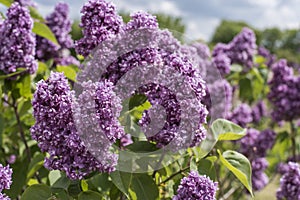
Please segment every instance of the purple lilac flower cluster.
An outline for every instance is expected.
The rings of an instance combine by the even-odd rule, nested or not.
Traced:
[[[208,199],[211,200],[215,200],[216,198],[216,192],[218,189],[218,184],[217,182],[213,182],[209,177],[204,176],[200,176],[197,171],[193,171],[189,173],[188,177],[185,177],[182,179],[177,191],[177,194],[171,199],[176,200],[204,200]]]
[[[203,100],[203,104],[206,105],[210,115],[214,118],[227,118],[230,114],[230,113],[232,106],[232,88],[228,81],[224,79],[220,80],[222,81],[217,81],[212,84],[208,84],[205,98]],[[211,98],[211,95],[213,95],[213,98]]]
[[[228,117],[229,120],[239,125],[244,128],[246,127],[249,122],[250,124],[253,120],[252,114],[252,110],[250,106],[248,104],[242,103],[231,112]]]
[[[30,16],[29,11],[26,7],[22,7],[19,3],[15,2],[10,7],[7,12],[7,17],[4,21],[0,27],[0,70],[7,74],[11,73],[16,72],[18,68],[25,68],[32,75],[37,69],[37,63],[35,59],[35,47],[36,43],[35,38],[32,32],[33,22]]]
[[[1,192],[5,189],[10,189],[11,183],[12,185],[12,179],[11,181],[12,175],[12,169],[8,166],[4,167],[1,163],[0,166],[0,199],[3,200],[10,200],[10,198]]]
[[[300,115],[300,76],[295,76],[292,69],[287,64],[287,60],[282,59],[275,63],[272,67],[273,77],[269,83],[270,87],[270,92],[268,96],[269,101],[273,104],[273,110],[271,114],[274,120],[278,122],[283,121],[289,121],[299,119]]]
[[[262,101],[258,101],[257,104],[252,107],[252,117],[253,121],[252,122],[257,124],[258,123],[261,121],[262,117],[265,117],[267,114],[267,110],[265,102],[261,100]]]
[[[37,46],[36,57],[42,61],[46,61],[53,58],[56,64],[63,65],[68,65],[72,64],[79,65],[78,61],[73,57],[69,55],[70,53],[68,49],[73,47],[73,41],[70,34],[71,28],[71,22],[69,18],[69,8],[68,4],[64,3],[58,3],[55,7],[54,11],[46,17],[46,23],[51,30],[54,34],[57,39],[59,46],[48,40],[37,35]]]
[[[247,28],[243,28],[242,30],[230,43],[226,44],[219,43],[215,47],[212,54],[213,58],[212,60],[220,71],[221,75],[225,75],[229,73],[230,71],[230,65],[234,63],[244,65],[248,68],[246,69],[252,68],[253,64],[253,57],[256,51],[257,46],[256,45],[256,38],[254,33],[251,29]]]
[[[268,182],[268,178],[266,174],[264,172],[268,166],[268,162],[265,158],[267,151],[272,148],[275,142],[276,134],[272,130],[268,129],[261,131],[251,128],[249,128],[245,137],[240,140],[240,151],[250,160],[252,167],[252,185],[254,190],[261,190]]]
[[[280,182],[280,187],[277,191],[276,196],[278,200],[282,200],[284,199],[289,200],[293,200],[300,199],[300,168],[299,164],[293,162],[289,162],[288,164],[288,168],[285,174],[281,177]]]
[[[52,73],[47,81],[41,81],[37,84],[37,88],[32,102],[36,123],[31,129],[32,138],[36,140],[39,146],[43,152],[48,152],[51,156],[45,159],[45,167],[51,170],[57,170],[65,171],[68,177],[72,179],[80,179],[93,171],[110,172],[114,169],[115,161],[107,164],[105,159],[101,160],[97,160],[87,149],[84,143],[79,136],[72,111],[72,102],[75,94],[71,91],[67,80],[62,73]],[[105,94],[107,100],[101,103],[101,95],[105,93],[100,91],[104,88],[98,88],[98,106],[108,108],[107,105],[111,103],[108,94]],[[112,123],[104,121],[112,119],[109,117],[104,119],[100,119],[99,122],[102,126],[103,129],[107,129],[110,135],[110,139],[114,140],[112,131],[109,128]],[[111,116],[111,113],[108,113],[102,116]],[[105,108],[101,111],[99,107],[100,112],[106,112]]]
[[[194,67],[189,61],[186,55],[181,53],[183,48],[175,38],[166,31],[159,31],[156,18],[147,13],[142,12],[138,12],[131,15],[131,19],[126,25],[122,22],[115,12],[115,7],[101,1],[91,1],[83,7],[83,12],[82,23],[85,37],[76,44],[77,51],[85,56],[89,54],[93,48],[100,44],[105,46],[93,52],[99,57],[107,52],[100,53],[106,46],[106,41],[112,41],[108,46],[113,44],[118,38],[118,33],[126,33],[120,36],[126,37],[115,48],[111,54],[119,51],[124,52],[123,46],[128,47],[137,43],[138,39],[143,39],[141,43],[147,43],[144,40],[147,33],[148,44],[139,48],[126,50],[124,54],[120,55],[107,66],[106,71],[102,75],[102,79],[106,79],[115,84],[119,84],[123,77],[128,76],[134,67],[134,74],[130,75],[131,79],[142,79],[136,74],[141,74],[143,80],[149,80],[158,75],[163,75],[164,70],[161,66],[178,73],[182,76],[187,77],[189,86],[199,100],[203,98],[205,91],[204,82],[200,75]],[[134,92],[142,92],[146,93],[149,101],[153,104],[161,104],[166,105],[166,102],[173,102],[172,106],[166,108],[168,113],[173,113],[167,119],[165,126],[157,135],[148,139],[156,142],[159,147],[167,145],[173,139],[182,137],[175,137],[176,129],[173,127],[177,126],[181,116],[175,113],[180,113],[180,108],[176,103],[169,92],[160,86],[154,86],[150,84],[143,88],[143,91],[136,91]],[[202,141],[205,137],[205,129],[201,126],[205,121],[207,113],[206,108],[201,104],[197,104],[198,108],[196,116],[200,116],[199,125],[196,132],[193,136],[191,145],[195,145]],[[139,68],[147,66],[155,66],[158,70],[156,74],[145,75]],[[108,12],[104,19],[102,16],[88,13],[91,9],[92,5],[97,7],[95,9],[101,9],[101,12]],[[106,64],[103,63],[105,59],[99,59],[91,65],[100,68],[105,68]],[[92,35],[85,34],[85,30],[102,30],[94,33],[100,34],[96,41]],[[114,19],[114,24],[109,24],[104,23],[98,24],[92,21],[95,17],[101,21],[109,21]],[[144,28],[147,31],[136,31]],[[90,78],[90,76],[83,75],[82,77]],[[86,48],[88,42],[90,46]],[[122,46],[121,50],[117,48]],[[130,83],[124,82],[125,85]],[[164,85],[164,81],[160,84]],[[114,41],[112,38],[116,38]],[[128,92],[131,93],[135,91]]]
[[[87,57],[91,52],[93,50],[102,42],[107,39],[114,36],[122,31],[123,26],[123,22],[121,17],[117,13],[114,5],[103,0],[89,0],[83,7],[81,11],[82,15],[81,20],[81,25],[80,25],[83,29],[83,38],[75,43],[77,53]]]

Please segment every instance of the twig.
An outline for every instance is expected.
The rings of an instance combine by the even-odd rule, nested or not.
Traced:
[[[191,168],[189,166],[185,168],[180,170],[177,172],[173,174],[163,181],[158,184],[161,185],[167,182],[173,178],[173,177],[177,176],[177,175],[182,173]]]

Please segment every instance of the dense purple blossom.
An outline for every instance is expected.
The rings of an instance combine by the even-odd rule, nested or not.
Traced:
[[[258,191],[262,189],[266,186],[269,181],[269,179],[267,175],[264,172],[268,166],[268,163],[266,159],[264,158],[257,158],[251,162],[252,168],[252,186],[255,191]]]
[[[266,159],[265,158],[266,155],[268,150],[270,150],[273,146],[275,142],[276,135],[273,131],[268,129],[261,131],[252,128],[248,128],[246,136],[241,139],[240,142],[240,152],[244,154],[250,161],[252,166],[252,181],[253,189],[257,191],[257,190],[261,190],[264,186],[265,187],[268,182],[268,178],[266,174],[264,172],[267,167],[268,167],[268,163]]]
[[[36,7],[37,6],[36,3],[31,0],[13,0],[16,2],[21,3],[19,4],[23,6],[27,6]]]
[[[83,7],[81,11],[82,15],[81,20],[81,25],[80,25],[83,29],[83,33],[84,37],[75,43],[77,53],[87,57],[95,47],[96,48],[100,43],[109,38],[112,37],[122,31],[123,27],[123,22],[121,17],[117,13],[114,5],[103,0],[89,0]]]
[[[34,57],[35,55],[35,47],[36,43],[35,38],[32,32],[33,22],[30,16],[29,11],[26,7],[22,7],[19,3],[15,2],[10,7],[7,12],[7,18],[0,27],[0,70],[7,74],[15,72],[19,68],[26,68],[29,73],[33,74],[37,69],[37,63]]]
[[[10,200],[10,199],[7,195],[0,193],[0,200]]]
[[[11,177],[13,172],[12,173],[12,169],[8,166],[10,165],[4,167],[1,163],[0,165],[0,192],[2,192],[2,190],[6,189],[10,189],[10,186],[12,183]]]
[[[181,182],[177,190],[177,194],[171,199],[176,200],[204,200],[208,199],[211,200],[215,200],[216,198],[216,192],[218,189],[218,184],[217,182],[213,182],[210,178],[204,175],[205,176],[200,176],[197,171],[193,171],[189,173],[188,177],[184,177],[181,181]]]
[[[68,4],[64,3],[58,3],[55,7],[54,11],[46,17],[46,23],[51,30],[54,34],[58,42],[59,46],[48,40],[37,35],[37,54],[36,56],[39,60],[46,61],[53,58],[56,64],[64,65],[65,64],[79,64],[76,59],[69,55],[69,51],[68,49],[73,47],[73,41],[70,34],[71,30],[71,21],[69,18],[69,8]]]
[[[158,27],[158,23],[156,17],[152,15],[147,13],[147,12],[140,11],[130,15],[131,20],[126,24],[125,29],[127,31],[141,29],[145,28],[150,29],[157,29]]]
[[[247,125],[247,124],[252,122],[253,120],[252,115],[252,111],[251,107],[247,104],[243,103],[244,104],[241,104],[233,110],[232,114],[231,112],[228,118],[229,120],[245,128]]]
[[[207,113],[206,108],[202,105],[200,101],[203,97],[205,93],[204,88],[205,87],[203,79],[194,67],[185,56],[180,56],[180,54],[176,52],[169,53],[163,49],[153,48],[142,48],[144,49],[134,50],[123,55],[109,65],[104,73],[103,78],[107,79],[116,84],[122,85],[122,87],[131,88],[134,90],[126,92],[126,94],[134,92],[137,88],[134,87],[141,81],[149,81],[158,78],[161,85],[147,84],[142,89],[137,91],[139,93],[145,93],[149,101],[154,105],[161,105],[167,110],[167,118],[166,123],[162,130],[154,136],[148,137],[148,139],[156,142],[159,147],[169,144],[173,139],[177,139],[179,143],[187,142],[189,138],[192,146],[200,143],[205,137],[205,130],[201,125],[207,121],[205,121]],[[192,127],[197,126],[196,131],[191,131],[191,135],[194,134],[192,138],[188,137],[180,142],[179,141],[183,136],[176,135],[180,120],[190,118],[186,113],[184,116],[180,109],[179,103],[173,98],[174,94],[170,93],[168,89],[163,88],[163,85],[167,85],[174,84],[184,77],[186,77],[187,86],[186,86],[185,91],[191,90],[198,102],[189,105],[189,107],[194,106],[195,114],[193,117],[200,117],[199,121],[195,121]],[[185,97],[184,92],[182,89],[176,91],[176,96],[183,98]],[[102,60],[100,60],[92,66],[103,66]],[[151,69],[156,71],[147,73],[144,71]],[[130,80],[124,79],[124,77],[130,77]],[[172,81],[171,82],[172,78],[176,80]],[[163,68],[159,66],[165,66]],[[166,76],[169,78],[166,80]]]
[[[252,114],[253,122],[255,123],[259,123],[261,120],[261,118],[266,116],[267,112],[266,104],[265,104],[263,100],[259,101],[256,105],[252,107]]]
[[[196,51],[199,56],[203,59],[209,59],[211,55],[210,56],[210,51],[209,47],[205,44],[204,43],[196,42],[197,43],[193,43],[191,46],[197,49],[196,50]]]
[[[254,33],[251,29],[247,28],[243,28],[241,32],[236,36],[233,39],[230,43],[226,44],[219,43],[215,47],[212,54],[212,59],[215,64],[220,71],[221,75],[225,75],[229,73],[230,71],[230,65],[234,63],[240,64],[246,66],[248,70],[250,68],[253,66],[253,57],[256,52],[256,38]]]
[[[275,132],[269,129],[263,130],[264,131],[259,131],[253,128],[249,128],[245,137],[240,140],[241,147],[240,151],[244,154],[250,159],[260,157],[265,157],[268,150],[270,150],[273,146],[275,142],[276,135]]]
[[[243,28],[241,32],[230,42],[230,49],[228,53],[229,58],[231,59],[232,63],[237,63],[243,65],[244,65],[248,68],[251,68],[253,65],[253,57],[256,52],[256,47],[257,49],[256,43],[256,39],[255,34],[251,29],[247,28]]]
[[[39,146],[43,152],[48,152],[51,156],[45,159],[45,167],[51,170],[59,169],[66,172],[67,176],[72,179],[80,179],[93,171],[111,172],[110,171],[114,170],[115,159],[111,163],[107,163],[107,160],[96,160],[95,156],[89,152],[90,148],[87,149],[84,143],[79,136],[76,125],[74,121],[74,117],[72,111],[72,102],[74,98],[74,93],[71,91],[67,80],[62,73],[52,73],[47,81],[41,81],[37,84],[37,88],[32,102],[36,123],[31,129],[32,138],[36,140]],[[98,106],[109,106],[109,96],[106,102],[101,103],[101,96],[103,93],[101,89],[107,89],[105,88],[99,88],[97,95],[99,94],[97,102],[99,102]],[[100,119],[99,124],[103,129],[107,128],[110,136],[101,136],[114,140],[108,126],[111,125]],[[112,115],[110,111],[107,115]],[[105,112],[105,110],[101,110],[100,112]],[[85,119],[83,115],[81,119]],[[107,146],[111,143],[107,142]]]
[[[280,187],[277,191],[276,196],[278,200],[282,200],[284,199],[289,200],[293,200],[300,199],[300,168],[299,164],[291,162],[289,162],[288,165],[288,171],[281,177],[280,182]]]
[[[232,88],[228,81],[227,82],[224,78],[223,80],[217,81],[212,84],[208,84],[207,86],[207,90],[205,98],[203,100],[204,106],[205,104],[208,109],[211,117],[217,118],[226,118],[228,115],[232,107]]]
[[[8,165],[4,167],[1,163],[0,166],[0,199],[3,200],[10,200],[10,198],[1,192],[5,189],[10,189],[10,187],[12,183],[12,172],[13,174],[11,167],[10,169],[9,165]]]
[[[278,122],[283,121],[289,121],[300,118],[300,76],[294,76],[293,69],[288,66],[286,60],[281,59],[276,63],[272,67],[273,77],[269,83],[270,87],[270,92],[268,96],[269,101],[273,104],[273,110],[271,114],[274,120]]]
[[[222,53],[220,54],[218,54],[212,58],[214,63],[218,69],[221,75],[223,76],[230,73],[231,61],[230,59],[226,54]]]

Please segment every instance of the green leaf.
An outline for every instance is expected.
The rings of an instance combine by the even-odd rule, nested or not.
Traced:
[[[48,177],[50,185],[51,187],[61,176],[61,172],[58,170],[53,170],[49,172]]]
[[[37,184],[29,187],[25,190],[21,197],[21,200],[46,200],[52,197],[52,195],[50,187],[46,185],[42,184]]]
[[[36,172],[43,166],[44,162],[44,155],[42,153],[38,153],[34,155],[33,159],[32,159],[28,169],[27,177],[27,181],[29,181],[30,178],[33,177]]]
[[[252,93],[253,95],[253,90],[251,82],[251,80],[247,78],[244,78],[239,81],[239,95],[242,101],[243,100],[248,101],[253,99]]]
[[[195,157],[194,159],[193,157],[190,161],[190,170],[193,171],[197,171],[197,165]]]
[[[130,173],[123,172],[119,171],[115,171],[111,173],[110,176],[112,180],[112,181],[117,188],[126,195],[127,198],[129,198],[129,188],[132,181],[132,174]]]
[[[13,2],[13,0],[0,0],[0,3],[8,7],[10,7],[10,6]]]
[[[248,159],[243,155],[235,151],[229,150],[228,150],[222,153],[218,150],[219,157],[223,165],[229,169],[238,179],[247,189],[253,197],[252,186],[251,178],[252,176],[252,172],[251,165]]]
[[[101,174],[97,174],[88,179],[87,181],[90,190],[97,190],[101,192],[109,191],[111,188],[113,184],[109,179],[109,175],[106,173],[99,173]]]
[[[237,125],[225,119],[218,119],[214,121],[211,126],[211,129],[213,133],[218,140],[218,141],[227,140],[237,140],[245,136],[246,134],[246,129],[244,129]]]
[[[159,191],[157,186],[151,176],[150,176],[146,174],[134,174],[132,181],[131,187],[132,192],[134,192],[137,199],[150,200],[158,199],[159,197]]]
[[[141,105],[147,101],[147,97],[143,94],[138,94],[134,95],[134,96],[130,98],[129,105],[129,110],[131,110],[135,107],[137,107]]]
[[[18,82],[17,84],[17,88],[19,88],[20,95],[25,98],[30,98],[32,97],[31,88],[31,78],[29,74],[25,74],[27,75],[22,76]]]
[[[81,180],[81,187],[82,191],[88,191],[88,184],[86,180]]]
[[[76,81],[76,71],[70,66],[59,66],[59,64],[56,68],[58,72],[63,72],[64,74],[69,80]]]
[[[69,187],[71,183],[70,179],[69,179],[64,175],[66,174],[61,173],[61,177],[56,180],[54,184],[53,182],[52,188],[61,188],[67,190]]]
[[[41,21],[39,22],[44,22],[45,21],[43,17],[38,11],[37,9],[33,7],[29,7],[31,17],[34,19]]]
[[[78,200],[101,200],[102,198],[101,194],[98,193],[93,191],[83,191],[85,192],[81,192],[78,197]]]
[[[4,192],[12,199],[17,199],[18,195],[22,193],[23,188],[26,184],[26,178],[28,166],[28,164],[25,159],[24,161],[18,161],[11,166],[13,171],[12,178],[12,184],[10,189]]]
[[[266,60],[265,57],[258,55],[254,57],[254,61],[255,63],[260,65],[265,63]]]
[[[198,170],[199,174],[204,175],[205,175],[209,176],[211,180],[216,180],[216,170],[214,166],[215,157],[208,157],[208,158],[200,160],[200,162],[199,162],[197,170]]]
[[[11,77],[16,76],[20,74],[21,74],[27,70],[26,68],[18,68],[17,71],[10,74],[4,75],[0,75],[0,80],[6,79]]]
[[[39,22],[34,22],[34,25],[32,31],[36,34],[51,41],[52,42],[57,45],[59,45],[57,41],[55,36],[49,27],[43,23]]]
[[[142,153],[153,152],[157,150],[158,150],[158,149],[155,144],[151,143],[147,141],[139,141],[135,142],[127,146],[126,145],[126,149],[127,149],[134,152],[138,153]]]
[[[48,68],[47,64],[46,64],[42,62],[38,62],[38,68],[37,73],[41,74],[46,72]]]

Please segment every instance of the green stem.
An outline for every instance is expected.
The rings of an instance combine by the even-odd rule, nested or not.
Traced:
[[[159,185],[161,185],[167,182],[173,178],[174,177],[190,169],[189,165],[188,167],[182,169],[175,173],[171,175],[166,179],[158,184]]]
[[[292,148],[292,153],[293,161],[296,161],[296,129],[294,125],[293,121],[290,121],[291,136]]]
[[[24,131],[22,125],[19,114],[17,109],[17,105],[15,100],[13,98],[13,102],[12,106],[14,111],[18,126],[19,126],[19,128],[21,139],[25,146],[25,150],[28,158],[29,164],[31,160],[31,154],[30,149],[28,145],[26,140]]]
[[[17,125],[18,123],[21,139],[25,146],[25,150],[27,155],[28,163],[32,162],[31,161],[31,152],[26,140],[25,133],[23,129],[19,114],[17,108],[18,107],[16,103],[15,99],[13,99],[13,103],[11,105],[13,108],[17,122]],[[37,172],[35,173],[35,177],[39,183],[43,183],[42,182]]]

